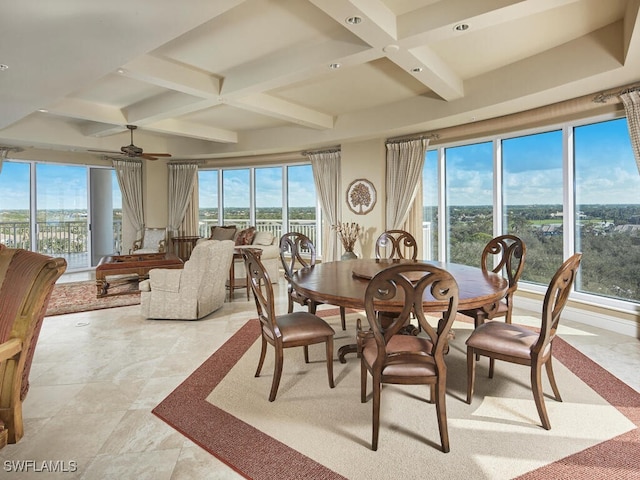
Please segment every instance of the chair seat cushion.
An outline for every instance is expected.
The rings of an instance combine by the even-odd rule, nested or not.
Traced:
[[[319,317],[307,312],[294,312],[277,316],[277,323],[282,335],[282,341],[286,343],[312,340],[316,338],[321,339],[328,336],[332,336],[336,333],[329,324]],[[264,329],[266,335],[271,337],[271,333],[266,329]]]
[[[435,376],[436,372],[432,357],[425,356],[420,357],[421,361],[385,365],[382,371],[382,375],[393,376]],[[386,350],[388,355],[400,352],[431,352],[433,345],[429,339],[424,337],[409,335],[399,335],[392,336],[387,343]],[[364,343],[362,353],[365,361],[371,366],[375,361],[377,354],[377,346],[374,338],[367,338]]]
[[[538,333],[530,329],[523,326],[496,321],[490,321],[476,328],[466,342],[467,346],[481,350],[509,355],[525,359],[529,359],[531,355],[531,347],[535,344],[539,337]]]

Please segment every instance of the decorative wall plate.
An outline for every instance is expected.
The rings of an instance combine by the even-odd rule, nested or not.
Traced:
[[[377,198],[376,190],[373,184],[369,181],[365,179],[356,179],[348,186],[346,193],[346,201],[351,211],[359,215],[364,215],[371,211],[375,205]]]

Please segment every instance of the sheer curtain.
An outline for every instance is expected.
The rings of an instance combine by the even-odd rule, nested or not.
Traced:
[[[322,250],[323,261],[334,261],[339,258],[337,248],[337,238],[331,227],[339,222],[339,183],[341,151],[329,151],[327,152],[313,152],[306,154],[311,162],[316,190],[321,202],[323,217],[323,227]]]
[[[423,167],[429,140],[424,138],[422,139],[393,142],[387,142],[386,183],[387,196],[386,211],[386,229],[402,229],[407,220],[415,199],[420,189]],[[417,239],[421,230],[408,230]],[[415,228],[415,210],[409,225],[413,223]]]
[[[198,176],[196,173],[196,178],[194,182],[191,196],[186,209],[185,214],[182,220],[179,230],[183,235],[191,236],[195,236],[199,235],[199,187]],[[207,234],[203,235],[207,237]]]
[[[192,197],[193,188],[196,181],[198,167],[196,163],[168,163],[169,175],[168,208],[168,231],[171,238],[176,235],[180,227]]]
[[[142,191],[142,162],[138,160],[130,160],[112,159],[113,165],[120,188],[122,196],[123,212],[135,229],[135,238],[141,238],[144,228],[143,192]]]
[[[640,172],[640,91],[634,90],[621,94],[620,97],[624,106],[627,119],[629,132],[633,150],[639,172]]]

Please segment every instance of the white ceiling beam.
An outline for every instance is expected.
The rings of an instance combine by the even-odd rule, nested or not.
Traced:
[[[315,5],[336,21],[343,25],[369,45],[376,51],[381,52],[391,61],[422,83],[428,88],[447,101],[456,100],[464,95],[463,82],[443,60],[438,58],[432,51],[428,56],[426,49],[418,56],[412,51],[399,43],[395,15],[385,6],[378,1],[350,0],[337,2],[332,0],[309,0]],[[360,17],[362,21],[356,24],[347,24],[346,19],[354,16]]]
[[[398,40],[403,47],[412,48],[430,43],[466,34],[453,30],[454,26],[460,23],[470,24],[471,32],[506,23],[522,18],[540,13],[547,10],[558,8],[564,5],[577,2],[582,0],[488,0],[480,2],[476,0],[447,0],[447,2],[437,2],[398,17]]]
[[[640,0],[633,0],[628,3],[623,22],[624,50],[624,63],[634,60],[637,61],[640,57]]]
[[[49,113],[60,116],[89,120],[95,122],[101,122],[105,124],[114,124],[122,126],[126,124],[126,118],[123,112],[119,108],[78,99],[66,98],[58,102],[48,108]]]
[[[220,80],[214,76],[171,62],[147,55],[145,55],[128,63],[122,67],[122,75],[151,84],[193,96],[209,99],[218,97],[220,92]]]
[[[145,130],[168,134],[177,135],[192,138],[223,143],[238,143],[238,134],[234,131],[207,126],[195,123],[171,119],[167,119],[145,125]]]
[[[329,129],[334,127],[334,120],[333,116],[311,109],[265,94],[255,94],[244,96],[227,102],[236,107],[277,118],[301,125],[316,129]]]

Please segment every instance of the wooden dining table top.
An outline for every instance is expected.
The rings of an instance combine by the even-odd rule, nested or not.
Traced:
[[[355,259],[332,262],[319,263],[311,267],[302,268],[293,274],[291,282],[296,291],[317,302],[349,308],[360,309],[364,308],[365,291],[370,280],[376,273],[397,263],[427,263],[446,270],[452,274],[458,284],[459,292],[458,310],[466,310],[480,307],[497,301],[504,297],[508,288],[508,281],[500,275],[490,272],[484,272],[481,268],[456,263],[405,259],[399,260]],[[435,301],[427,289],[424,294],[423,311],[443,311],[447,309],[447,303]],[[404,302],[402,298],[399,297],[384,303],[384,310],[390,312],[400,310]]]

